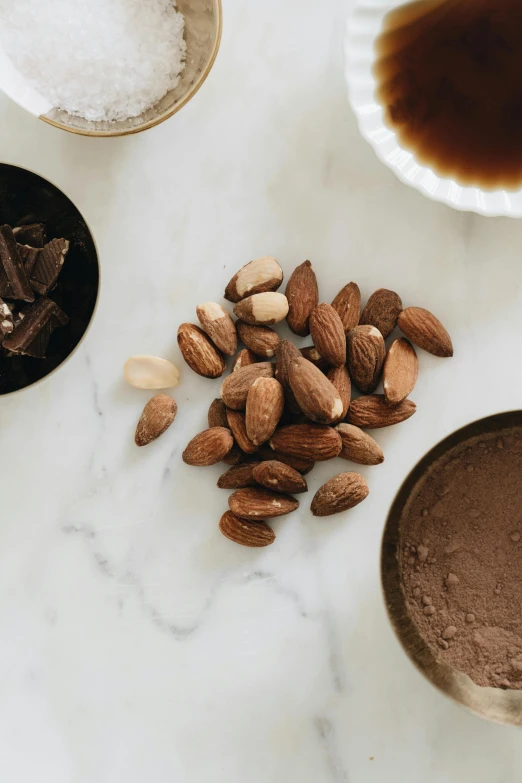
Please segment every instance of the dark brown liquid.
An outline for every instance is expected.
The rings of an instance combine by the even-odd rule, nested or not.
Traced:
[[[374,71],[378,82],[377,99],[384,106],[387,122],[396,132],[402,145],[412,151],[418,161],[430,166],[441,176],[455,178],[460,184],[494,188],[514,189],[522,185],[522,0],[418,0],[393,10],[386,18],[383,32],[376,42],[377,58]]]

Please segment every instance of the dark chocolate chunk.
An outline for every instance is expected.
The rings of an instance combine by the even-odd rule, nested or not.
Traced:
[[[16,238],[17,242],[23,245],[28,245],[34,248],[43,248],[46,241],[46,226],[42,223],[36,223],[14,228],[13,232]]]
[[[34,295],[28,280],[16,242],[12,230],[7,224],[0,228],[0,297],[17,299],[29,302],[34,302]]]
[[[11,334],[3,340],[3,347],[15,354],[22,354],[38,358],[44,358],[49,340],[54,329],[67,323],[69,319],[56,303],[47,298],[42,297],[20,314],[21,318]]]
[[[18,244],[18,249],[27,275],[30,276],[39,254],[41,252],[39,248],[35,248],[28,245],[22,245]]]
[[[8,335],[12,332],[14,327],[14,323],[13,314],[11,309],[7,303],[0,299],[0,339],[2,339]]]
[[[69,249],[69,241],[64,239],[54,239],[41,249],[36,260],[30,275],[30,283],[35,292],[45,296],[54,286],[59,275],[62,269],[65,257]]]

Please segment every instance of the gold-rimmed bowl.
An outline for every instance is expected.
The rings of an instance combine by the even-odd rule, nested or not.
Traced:
[[[432,448],[416,465],[405,480],[398,492],[389,512],[383,535],[381,550],[381,577],[385,603],[390,621],[401,645],[412,662],[432,685],[459,704],[481,717],[499,724],[522,726],[522,691],[478,686],[465,674],[437,658],[422,638],[407,609],[406,599],[401,584],[398,554],[400,542],[400,525],[408,499],[418,483],[426,474],[434,463],[451,449],[463,442],[475,437],[516,426],[522,426],[522,410],[497,414],[475,421],[451,434]]]
[[[9,79],[0,77],[0,85],[12,99],[50,125],[72,133],[94,137],[112,137],[133,134],[152,128],[175,114],[194,96],[206,79],[215,61],[220,45],[222,29],[222,13],[221,0],[177,0],[176,7],[185,17],[185,30],[184,35],[187,47],[186,63],[176,87],[170,91],[154,106],[139,116],[116,122],[98,121],[89,121],[55,108],[42,110],[42,99],[20,80],[20,75],[11,72],[10,64],[5,61],[4,73],[9,69]]]

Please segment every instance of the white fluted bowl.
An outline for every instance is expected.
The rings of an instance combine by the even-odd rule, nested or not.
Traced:
[[[428,197],[459,210],[470,211],[486,216],[506,216],[516,218],[522,217],[522,189],[513,191],[501,190],[484,190],[480,187],[462,186],[455,180],[442,178],[430,168],[417,162],[413,153],[401,146],[396,134],[385,122],[383,109],[376,99],[375,93],[377,84],[372,69],[375,59],[374,43],[382,28],[384,18],[388,12],[400,5],[404,4],[404,0],[354,0],[354,4],[347,22],[344,47],[345,57],[345,72],[350,103],[356,115],[361,134],[370,144],[382,162],[386,165],[405,183],[413,187]]]

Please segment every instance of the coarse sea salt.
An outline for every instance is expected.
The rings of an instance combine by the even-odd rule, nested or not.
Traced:
[[[137,116],[152,106],[177,85],[185,61],[184,16],[176,10],[173,0],[0,0],[0,44],[19,71],[37,91],[57,108],[92,121],[115,121]]]

